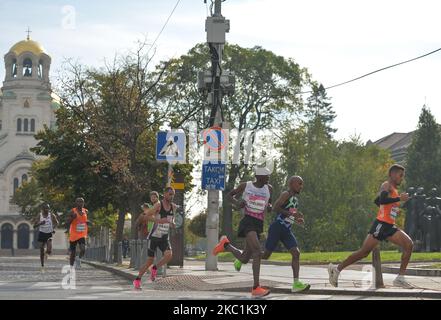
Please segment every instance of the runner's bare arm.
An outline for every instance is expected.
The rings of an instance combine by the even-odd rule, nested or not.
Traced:
[[[53,214],[51,214],[51,216],[54,227],[55,228],[58,226],[59,222],[55,213]]]
[[[149,221],[152,221],[156,223],[163,224],[168,223],[168,222],[167,218],[156,219],[156,214],[158,214],[160,212],[161,208],[161,204],[162,203],[158,202],[153,207],[148,210],[147,215]]]
[[[39,214],[32,219],[33,227],[34,229],[40,226],[41,225],[43,224],[39,221],[40,214]]]
[[[270,197],[268,201],[267,210],[268,214],[269,213],[271,212],[273,208],[272,203],[272,199],[273,189],[272,185],[268,184],[269,191],[270,193]]]
[[[76,214],[72,211],[67,215],[66,220],[67,224],[69,224],[76,218]]]
[[[282,207],[290,197],[290,193],[288,191],[284,191],[279,197],[276,201],[273,208],[276,213],[279,213],[286,217],[290,216],[292,214],[287,210],[286,210]]]
[[[243,193],[245,189],[246,185],[246,183],[241,183],[238,187],[234,189],[228,194],[228,198],[231,202],[231,203],[237,207],[242,208],[245,206],[245,201],[241,199],[242,200],[238,200],[237,197],[241,196]]]

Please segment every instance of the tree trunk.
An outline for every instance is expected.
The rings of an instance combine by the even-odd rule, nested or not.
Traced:
[[[222,228],[222,233],[231,239],[233,234],[233,208],[231,203],[228,198],[228,193],[234,189],[235,182],[238,176],[238,172],[239,166],[233,164],[231,166],[227,184],[225,189],[222,194],[223,195],[222,202],[223,211]]]
[[[126,210],[122,209],[119,209],[118,216],[116,231],[115,238],[114,252],[113,253],[114,257],[114,261],[118,261],[118,247],[119,249],[118,243],[123,240],[124,226]]]

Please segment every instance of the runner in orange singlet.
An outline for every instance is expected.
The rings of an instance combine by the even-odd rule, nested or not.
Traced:
[[[406,193],[399,194],[397,189],[404,177],[405,169],[400,165],[396,164],[390,167],[388,180],[381,185],[379,195],[375,200],[376,205],[379,206],[377,217],[370,230],[368,235],[360,249],[352,254],[338,266],[329,265],[328,270],[330,283],[334,286],[338,286],[338,278],[340,273],[343,269],[368,256],[371,251],[377,246],[380,241],[389,241],[399,246],[402,250],[401,264],[399,274],[393,282],[393,286],[412,288],[413,286],[405,280],[404,276],[413,248],[413,243],[410,237],[402,230],[395,225],[395,220],[400,211],[400,202],[406,202],[410,196]]]
[[[70,265],[73,267],[76,260],[76,267],[79,268],[81,267],[81,259],[85,253],[85,248],[86,240],[88,232],[88,224],[91,224],[88,220],[88,210],[84,206],[84,198],[76,198],[76,207],[72,209],[70,214],[67,219],[70,226],[69,236],[70,248]],[[79,255],[79,259],[75,260],[76,253],[76,247],[78,243],[80,250]]]

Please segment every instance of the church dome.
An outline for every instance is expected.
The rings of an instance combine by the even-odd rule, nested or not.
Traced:
[[[10,49],[10,52],[16,53],[14,54],[18,56],[21,54],[25,52],[30,52],[37,56],[39,56],[43,53],[45,53],[45,49],[37,42],[29,39],[18,42]]]

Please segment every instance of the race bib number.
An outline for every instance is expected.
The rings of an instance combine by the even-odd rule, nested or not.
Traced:
[[[247,202],[247,207],[250,212],[259,213],[263,212],[265,210],[267,203],[265,197],[257,196],[250,196]]]
[[[395,219],[398,215],[400,211],[399,208],[400,207],[392,207],[391,211],[390,213],[391,217]]]
[[[289,208],[288,211],[292,214],[284,219],[287,223],[294,224],[295,222],[295,218],[293,214],[297,212],[297,209],[295,208]]]
[[[79,232],[84,232],[86,229],[86,224],[84,223],[78,223],[76,227],[76,231]]]

